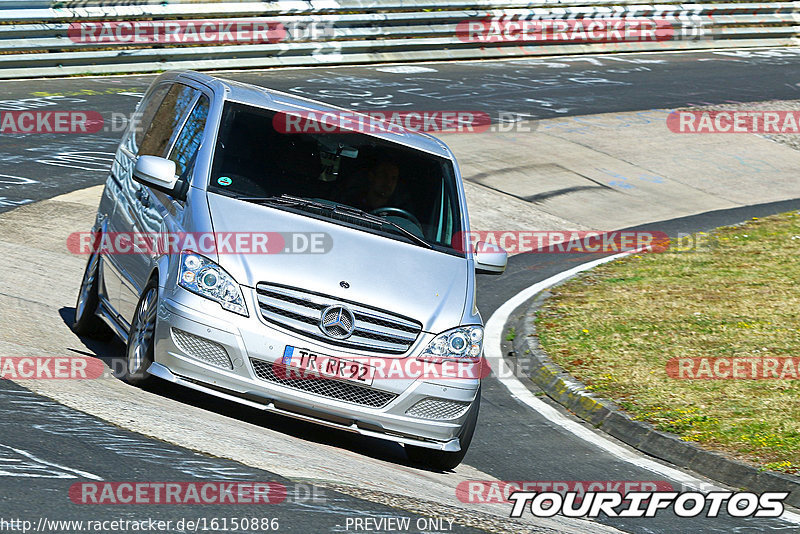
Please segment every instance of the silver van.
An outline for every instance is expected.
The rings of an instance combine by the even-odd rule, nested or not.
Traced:
[[[324,122],[346,110],[256,86],[184,71],[160,74],[148,89],[119,147],[101,199],[92,235],[96,237],[85,271],[76,306],[74,329],[80,335],[100,337],[114,333],[127,344],[125,380],[141,387],[160,379],[242,404],[331,427],[403,443],[410,460],[437,469],[451,469],[463,460],[475,428],[480,403],[480,376],[488,371],[483,360],[483,325],[476,306],[476,273],[501,274],[507,264],[504,250],[464,245],[469,231],[464,189],[453,153],[433,136],[371,123],[368,131]],[[286,130],[287,118],[311,126],[300,131]]]

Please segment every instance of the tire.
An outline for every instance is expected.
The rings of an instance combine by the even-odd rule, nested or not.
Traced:
[[[437,470],[445,471],[453,469],[461,463],[466,454],[471,443],[477,422],[480,404],[481,394],[481,390],[479,385],[475,400],[469,410],[468,416],[458,435],[461,447],[461,450],[457,452],[451,452],[410,445],[404,445],[408,459],[414,463]]]
[[[144,387],[150,386],[155,382],[155,378],[146,371],[154,360],[154,340],[158,302],[158,284],[154,278],[147,284],[142,293],[136,308],[130,329],[126,351],[126,364],[124,377],[127,382],[135,386]]]
[[[108,340],[113,336],[113,332],[96,313],[99,304],[98,287],[98,275],[99,255],[95,253],[90,256],[87,262],[83,278],[76,302],[75,309],[75,317],[71,329],[78,335],[100,340]]]

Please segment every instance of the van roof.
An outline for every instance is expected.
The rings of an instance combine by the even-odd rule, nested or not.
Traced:
[[[216,77],[194,71],[185,70],[181,71],[170,71],[160,76],[178,79],[184,76],[207,85],[217,94],[224,94],[224,99],[279,111],[295,110],[324,112],[353,111],[348,109],[260,86]],[[388,132],[363,132],[367,135],[427,152],[449,159],[454,159],[451,151],[443,142],[432,136],[427,134],[399,128],[395,126]]]

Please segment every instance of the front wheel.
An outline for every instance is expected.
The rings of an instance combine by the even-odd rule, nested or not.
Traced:
[[[99,303],[98,286],[99,255],[95,253],[90,256],[87,262],[75,308],[75,317],[72,326],[73,331],[77,334],[100,340],[109,340],[113,334],[111,330],[96,314]]]
[[[445,471],[453,469],[461,463],[466,454],[471,442],[476,426],[479,411],[481,395],[481,388],[479,387],[475,399],[470,407],[468,416],[464,423],[458,436],[461,448],[458,452],[451,452],[410,445],[405,445],[406,452],[409,459],[413,462],[433,469]]]
[[[131,326],[126,351],[126,359],[127,367],[125,375],[125,379],[128,383],[141,387],[149,386],[156,379],[146,371],[154,361],[155,330],[158,301],[158,287],[155,280],[151,280],[145,288],[137,306]]]

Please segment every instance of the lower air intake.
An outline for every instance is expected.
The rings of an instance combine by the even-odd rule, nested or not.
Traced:
[[[192,357],[217,367],[228,369],[233,369],[231,361],[224,347],[219,344],[178,329],[172,328],[171,331],[173,340],[178,348],[188,355]]]
[[[434,398],[427,398],[418,402],[406,411],[406,414],[423,419],[440,420],[449,420],[458,418],[468,409],[469,404]]]
[[[250,358],[256,376],[260,379],[291,388],[349,403],[376,408],[381,408],[389,404],[397,395],[393,393],[386,392],[350,383],[344,380],[321,378],[300,378],[292,376],[291,372],[286,373],[284,368],[262,360]],[[275,367],[281,367],[277,373]]]

